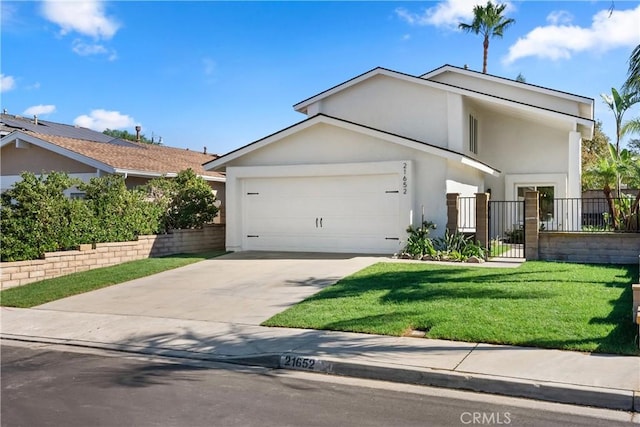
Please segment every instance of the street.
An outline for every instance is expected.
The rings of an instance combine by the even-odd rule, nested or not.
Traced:
[[[432,388],[344,378],[316,374],[161,358],[58,346],[3,341],[1,349],[2,367],[1,426],[328,426],[441,426],[464,425],[561,426],[614,426],[631,425],[632,417],[629,413]]]

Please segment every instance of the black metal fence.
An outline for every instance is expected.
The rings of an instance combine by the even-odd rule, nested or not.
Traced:
[[[476,197],[458,197],[459,204],[458,219],[458,231],[464,233],[475,233],[476,229]]]
[[[603,197],[599,198],[569,198],[563,199],[557,198],[553,200],[553,209],[540,219],[540,231],[578,232],[640,232],[640,212],[634,196],[623,196],[623,197],[607,199]]]
[[[522,258],[525,256],[524,247],[525,240],[524,221],[524,201],[497,201],[489,200],[488,230],[489,236],[489,258]]]
[[[488,232],[489,231],[488,258],[524,258],[524,201],[497,201],[489,200]],[[465,233],[476,233],[476,197],[459,197],[458,202],[458,231]]]

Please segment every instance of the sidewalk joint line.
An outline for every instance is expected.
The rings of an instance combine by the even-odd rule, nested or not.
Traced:
[[[452,371],[456,371],[458,368],[470,355],[479,345],[479,343],[476,343],[462,359],[463,360],[460,360],[452,370]]]

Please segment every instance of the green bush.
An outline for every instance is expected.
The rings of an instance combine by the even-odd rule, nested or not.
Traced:
[[[511,230],[505,231],[505,243],[520,244],[524,243],[524,229],[521,225],[519,228]]]
[[[408,254],[415,258],[420,258],[427,256],[435,260],[465,261],[472,256],[485,259],[485,250],[481,247],[479,243],[473,241],[473,237],[458,232],[451,234],[447,229],[443,237],[432,239],[429,236],[431,230],[436,229],[435,223],[423,221],[422,226],[418,228],[409,226],[407,230],[409,234],[407,244],[404,249],[404,253]]]
[[[116,174],[92,179],[88,183],[80,184],[79,189],[85,192],[84,200],[91,214],[90,226],[92,230],[93,243],[135,240],[140,234],[152,234],[159,231],[160,225],[161,209],[153,201],[145,199],[145,194],[141,191],[127,189],[123,177]]]
[[[173,229],[184,229],[201,228],[204,224],[212,222],[219,210],[215,205],[215,194],[207,182],[202,178],[197,176],[191,168],[179,173],[174,179],[158,178],[151,181],[141,190],[162,209],[161,220],[161,227],[166,231]]]
[[[22,179],[0,196],[0,260],[5,261],[15,261],[39,258],[46,252],[76,248],[80,244],[135,240],[140,234],[151,234],[172,229],[200,227],[213,220],[218,210],[214,203],[215,195],[208,184],[190,169],[179,173],[175,179],[161,178],[155,179],[147,185],[127,190],[123,176],[112,175],[91,179],[87,184],[69,177],[66,173],[54,172],[40,176],[26,172],[21,175]],[[70,199],[64,195],[64,190],[74,186],[84,192],[84,199]]]
[[[21,180],[0,196],[0,221],[1,243],[0,260],[5,261],[36,259],[46,252],[71,248],[87,237],[86,228],[82,226],[70,228],[75,218],[82,217],[84,214],[82,206],[64,195],[63,190],[79,183],[64,173],[56,172],[38,177],[32,173],[25,172],[21,176]]]
[[[406,230],[409,235],[407,240],[407,244],[404,249],[404,252],[414,257],[421,257],[427,255],[434,256],[436,253],[432,239],[429,237],[430,231],[436,229],[436,226],[433,222],[423,221],[421,226],[415,229],[411,224]]]

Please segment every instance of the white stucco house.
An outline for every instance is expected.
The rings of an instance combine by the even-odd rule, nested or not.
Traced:
[[[592,137],[594,126],[594,100],[589,98],[446,65],[419,77],[381,68],[376,68],[293,105],[295,110],[307,116],[305,120],[206,163],[205,169],[226,173],[227,213],[226,247],[233,251],[256,250],[309,251],[369,253],[395,253],[405,245],[408,224],[419,225],[422,216],[444,228],[446,221],[446,192],[472,196],[477,192],[490,192],[495,199],[516,200],[525,188],[544,188],[558,198],[580,197],[581,141]]]

